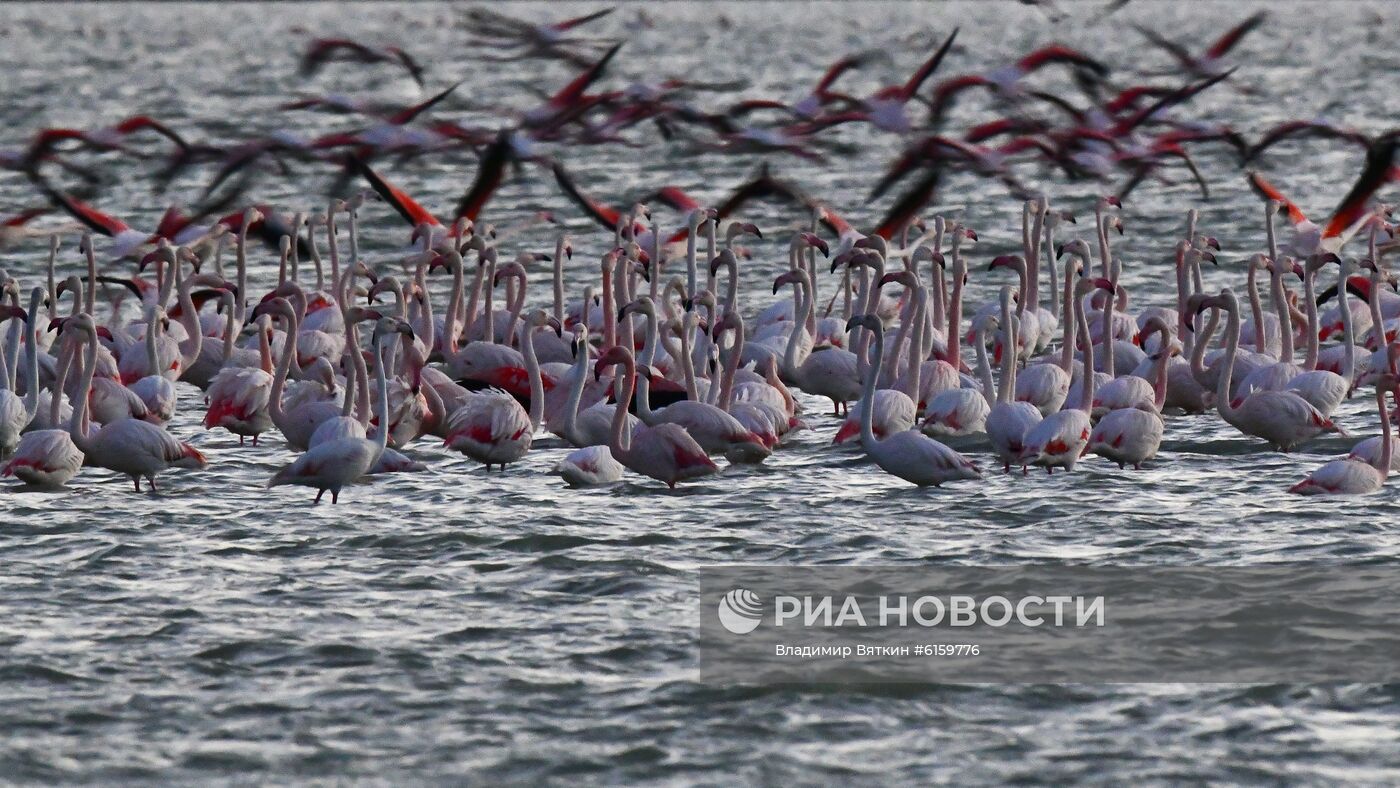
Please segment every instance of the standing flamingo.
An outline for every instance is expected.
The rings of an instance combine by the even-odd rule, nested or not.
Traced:
[[[1194,299],[1197,311],[1213,306],[1225,310],[1227,321],[1226,339],[1227,343],[1221,375],[1217,384],[1216,401],[1217,409],[1223,419],[1245,434],[1263,439],[1280,451],[1288,451],[1324,431],[1337,429],[1332,422],[1301,396],[1291,391],[1262,391],[1248,392],[1235,399],[1231,399],[1231,381],[1240,338],[1239,302],[1232,290],[1226,288],[1216,297]]]
[[[318,488],[315,503],[319,503],[326,490],[332,491],[332,504],[338,503],[338,495],[342,488],[366,475],[379,459],[387,447],[388,428],[380,428],[373,439],[347,436],[320,443],[277,472],[269,481],[267,486],[294,485]],[[388,398],[386,368],[392,367],[396,333],[413,336],[409,324],[390,318],[380,318],[372,337],[377,358],[377,384],[379,397],[376,416],[380,425],[388,424]]]
[[[873,433],[873,422],[875,383],[884,353],[883,325],[877,316],[868,314],[851,318],[847,327],[848,332],[857,326],[866,328],[874,335],[871,364],[866,369],[860,406],[861,418],[861,443],[866,452],[885,472],[920,486],[931,485],[937,486],[948,481],[983,478],[976,466],[956,451],[914,429],[895,432],[882,440]]]
[[[471,395],[464,404],[450,415],[446,427],[445,445],[485,464],[488,471],[493,464],[505,465],[523,458],[531,446],[534,434],[543,419],[544,390],[533,342],[535,329],[550,324],[560,333],[561,329],[544,310],[535,310],[520,327],[519,334],[530,391],[530,408],[527,413],[513,397],[499,390],[488,390]]]
[[[695,440],[679,425],[668,423],[651,426],[643,425],[634,430],[629,438],[624,435],[627,410],[620,406],[615,410],[609,446],[615,459],[632,471],[666,483],[672,489],[679,482],[716,473],[719,469]],[[613,345],[595,361],[595,379],[608,366],[616,367],[615,374],[621,378],[620,402],[631,401],[635,388],[636,366],[631,350]]]
[[[60,353],[47,413],[47,428],[30,430],[25,432],[8,463],[0,471],[0,476],[13,476],[26,484],[41,487],[61,487],[76,475],[83,463],[83,455],[74,444],[68,430],[62,421],[63,384],[74,355],[71,349],[71,342],[64,342]],[[30,381],[38,378],[36,320],[31,318],[29,340],[26,350],[29,365]],[[42,296],[42,288],[34,289]]]
[[[1151,358],[1150,383],[1154,398],[1148,403],[1136,403],[1132,406],[1111,410],[1102,417],[1091,432],[1087,449],[1117,463],[1121,468],[1130,463],[1136,469],[1141,469],[1142,463],[1155,457],[1163,437],[1164,425],[1160,412],[1166,400],[1167,380],[1167,364],[1173,353],[1169,325],[1159,316],[1153,315],[1145,324],[1144,335],[1155,333],[1160,336],[1160,343]]]
[[[1094,371],[1094,344],[1088,340],[1090,335],[1082,296],[1092,291],[1096,284],[1084,278],[1077,287],[1074,302],[1075,317],[1078,330],[1085,337],[1084,360],[1079,402],[1076,407],[1064,409],[1043,419],[1026,434],[1021,461],[1022,465],[1032,464],[1042,466],[1051,474],[1056,466],[1071,471],[1086,448],[1090,434],[1090,420],[1096,383]],[[1106,297],[1111,300],[1113,296],[1111,288]]]
[[[598,486],[619,481],[622,477],[623,466],[613,457],[607,443],[590,445],[589,440],[578,429],[578,411],[587,379],[588,353],[586,326],[577,326],[574,341],[575,363],[561,433],[566,440],[578,447],[553,467],[553,472],[561,476],[572,487]]]
[[[1011,464],[1020,462],[1024,452],[1026,436],[1033,427],[1042,421],[1041,412],[1031,403],[1013,399],[1016,383],[1016,359],[1014,353],[1003,353],[1001,360],[1001,376],[996,403],[992,405],[985,421],[986,432],[994,450],[1003,463],[1004,471],[1009,472]],[[1000,293],[1002,335],[1006,338],[1008,347],[1013,347],[1016,328],[1010,305],[1013,290],[1008,286],[1002,286]]]
[[[97,330],[91,316],[85,313],[71,319],[69,325],[83,334],[87,341],[83,378],[69,430],[73,444],[85,455],[85,464],[106,468],[130,476],[136,491],[140,492],[140,478],[146,478],[151,490],[155,491],[155,476],[169,467],[202,468],[207,464],[205,457],[191,445],[177,440],[162,429],[146,421],[135,419],[121,419],[93,429],[89,426],[87,400],[91,390],[96,364]]]

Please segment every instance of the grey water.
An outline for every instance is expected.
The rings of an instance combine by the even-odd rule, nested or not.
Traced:
[[[902,687],[712,687],[697,682],[695,568],[717,564],[1003,564],[1049,562],[1180,565],[1389,562],[1400,556],[1395,485],[1364,499],[1296,500],[1286,488],[1351,442],[1332,435],[1291,454],[1272,453],[1211,415],[1169,418],[1161,456],[1139,473],[1090,457],[1071,474],[988,474],[984,482],[917,490],[882,473],[854,450],[829,446],[836,424],[824,402],[803,396],[812,426],[759,467],[735,467],[672,492],[635,476],[607,490],[569,491],[548,471],[566,449],[549,438],[504,472],[489,472],[425,439],[408,449],[430,469],[347,488],[339,506],[311,506],[311,492],[263,485],[292,456],[276,434],[256,448],[202,427],[199,392],[184,384],[172,432],[209,456],[208,469],[163,474],[159,492],[134,494],[127,479],[89,468],[58,494],[3,488],[0,552],[0,780],[17,782],[404,781],[473,777],[484,783],[1128,783],[1400,782],[1400,695],[1394,686],[999,685]],[[1173,3],[1139,0],[1108,16],[1097,2],[1063,2],[1065,20],[1017,3],[625,4],[598,29],[629,38],[605,85],[678,76],[705,81],[747,80],[749,96],[802,97],[836,55],[871,48],[881,56],[842,82],[862,91],[902,80],[955,25],[962,35],[939,76],[988,70],[1042,44],[1058,40],[1099,56],[1125,86],[1172,66],[1127,25],[1135,20],[1198,47],[1261,6],[1272,16],[1233,53],[1253,94],[1217,87],[1178,113],[1253,137],[1280,120],[1319,117],[1372,132],[1394,126],[1400,104],[1394,6],[1383,3]],[[335,65],[308,84],[296,77],[296,60],[308,37],[335,35],[402,44],[426,63],[429,90],[465,80],[441,116],[496,127],[572,77],[560,62],[487,63],[469,41],[462,4],[148,4],[0,5],[0,148],[20,147],[41,126],[96,127],[145,111],[196,140],[229,141],[286,129],[306,136],[353,127],[354,118],[278,111],[277,104],[301,93],[343,93],[409,103],[421,94],[392,69]],[[1180,168],[1141,186],[1125,204],[1121,249],[1135,306],[1171,303],[1171,250],[1191,205],[1225,250],[1207,285],[1243,287],[1243,259],[1263,245],[1262,209],[1227,150],[1201,145],[1193,151],[1212,188],[1207,202]],[[598,196],[621,206],[668,182],[715,201],[745,179],[760,159],[700,152],[638,128],[636,148],[543,146]],[[853,125],[833,132],[847,146],[824,163],[771,154],[774,170],[832,203],[860,227],[875,223],[889,203],[864,198],[900,141]],[[938,209],[978,229],[969,303],[985,303],[1010,276],[984,263],[1019,246],[1019,205],[998,183],[957,175],[937,195]],[[589,282],[611,237],[578,214],[545,171],[528,164],[497,193],[486,214],[502,227],[551,209],[575,235],[570,292]],[[1324,142],[1279,146],[1257,165],[1312,214],[1326,216],[1360,170],[1361,153]],[[152,226],[171,201],[191,202],[211,173],[205,168],[152,195],[150,161],[100,160],[111,180],[93,201],[137,227]],[[790,206],[754,203],[743,211],[766,235],[740,269],[745,313],[765,307],[790,234],[808,219]],[[476,174],[467,153],[380,164],[386,177],[445,215]],[[256,198],[289,209],[321,207],[335,172],[325,164],[293,163],[294,175],[262,178]],[[1093,196],[1111,187],[1023,167],[1023,177],[1082,218],[1060,235],[1086,234]],[[388,261],[407,245],[407,228],[382,205],[365,210],[365,258]],[[44,241],[5,250],[0,264],[27,286],[43,271]],[[41,199],[20,175],[0,172],[0,213],[10,215]],[[1357,436],[1379,431],[1368,396],[1346,403],[1338,421]],[[536,227],[502,244],[507,251],[549,249],[554,230]],[[598,5],[499,5],[515,15],[554,18]],[[958,107],[952,130],[991,117],[975,98]],[[273,283],[277,257],[257,250],[254,289]],[[81,264],[71,238],[59,262],[65,274]],[[975,446],[967,451],[990,470],[992,454]]]

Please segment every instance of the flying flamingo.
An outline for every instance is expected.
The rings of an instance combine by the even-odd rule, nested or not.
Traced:
[[[342,488],[366,475],[386,450],[388,431],[386,427],[378,430],[375,438],[345,437],[320,443],[277,472],[269,481],[267,486],[294,485],[318,488],[315,503],[319,503],[326,490],[332,491],[332,504],[338,503],[338,495]],[[389,318],[380,318],[373,333],[372,343],[378,358],[376,382],[379,396],[376,416],[380,425],[388,425],[388,399],[386,369],[392,365],[395,349],[394,334],[403,334],[412,337],[412,329],[406,323]]]
[[[673,489],[678,482],[718,473],[718,468],[695,440],[683,427],[668,422],[654,426],[639,426],[628,438],[624,436],[626,409],[620,406],[615,410],[609,445],[614,458],[630,470],[665,483]],[[620,402],[632,401],[635,385],[636,367],[632,352],[625,347],[612,346],[595,361],[595,379],[606,367],[616,367],[615,374],[621,379]]]
[[[983,478],[973,463],[954,450],[914,429],[895,432],[882,440],[873,433],[873,422],[875,383],[884,353],[883,325],[876,315],[853,316],[848,323],[848,331],[858,326],[865,328],[874,334],[872,363],[866,368],[860,407],[861,417],[861,443],[866,452],[885,472],[920,486],[931,485],[937,486],[949,481]]]
[[[136,419],[123,419],[92,429],[88,423],[87,398],[91,391],[96,364],[97,330],[91,316],[85,313],[69,320],[69,326],[84,336],[87,342],[83,377],[69,429],[73,444],[85,455],[85,464],[106,468],[130,476],[138,493],[141,477],[146,479],[152,491],[156,490],[155,475],[170,467],[203,468],[207,463],[205,457],[191,445],[177,440],[162,429],[148,422]]]

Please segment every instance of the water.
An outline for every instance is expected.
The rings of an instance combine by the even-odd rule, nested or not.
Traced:
[[[424,440],[411,449],[431,470],[348,488],[339,507],[311,507],[307,490],[262,486],[291,456],[276,437],[257,450],[199,427],[198,395],[185,386],[173,431],[211,457],[208,470],[164,474],[159,494],[132,494],[128,480],[88,468],[63,494],[6,492],[7,525],[0,529],[0,775],[9,780],[56,782],[475,775],[488,782],[890,782],[1395,781],[1400,778],[1400,698],[1392,686],[993,686],[866,689],[716,688],[696,683],[694,568],[717,563],[994,564],[1062,560],[1123,565],[1392,562],[1400,551],[1392,490],[1360,500],[1296,500],[1283,490],[1350,442],[1329,437],[1288,456],[1266,452],[1212,416],[1170,419],[1161,457],[1139,474],[1091,458],[1069,475],[1000,476],[938,490],[914,490],[828,442],[836,426],[821,402],[804,397],[815,426],[758,468],[735,468],[672,493],[635,477],[609,490],[568,491],[547,471],[565,451],[551,438],[506,472],[489,472]],[[19,146],[39,126],[97,126],[146,110],[196,139],[225,140],[286,127],[311,136],[351,121],[273,109],[299,87],[294,61],[310,34],[400,40],[429,65],[430,87],[468,79],[442,115],[493,124],[486,107],[529,107],[532,87],[564,84],[570,69],[558,64],[476,64],[457,5],[160,5],[3,7],[0,146]],[[656,27],[639,30],[615,63],[608,84],[681,73],[703,80],[749,79],[752,95],[801,96],[835,53],[873,47],[889,57],[846,79],[862,89],[901,78],[957,23],[963,32],[943,72],[986,70],[1038,44],[1058,39],[1096,53],[1131,83],[1131,70],[1167,67],[1125,24],[1138,19],[1185,41],[1205,41],[1255,9],[1233,3],[1136,3],[1107,18],[1086,2],[1056,26],[1021,4],[646,6]],[[1270,4],[1272,21],[1240,46],[1240,79],[1262,89],[1257,97],[1217,88],[1183,112],[1255,135],[1280,119],[1319,116],[1374,132],[1393,122],[1400,95],[1376,86],[1400,61],[1381,35],[1394,12],[1383,4]],[[1179,170],[1172,185],[1146,182],[1127,204],[1122,249],[1136,304],[1167,302],[1171,248],[1190,204],[1227,249],[1208,284],[1241,286],[1243,257],[1263,244],[1259,205],[1222,149],[1195,149],[1214,194],[1206,204]],[[702,155],[657,143],[648,129],[642,148],[552,149],[596,195],[623,204],[666,182],[718,200],[756,166],[755,158]],[[867,188],[898,143],[853,127],[837,134],[856,147],[822,165],[776,156],[777,171],[832,201],[858,224],[876,221],[888,202],[864,203]],[[984,303],[1007,275],[984,273],[984,261],[1017,245],[1019,208],[996,184],[953,177],[938,200],[980,231],[969,303]],[[1326,215],[1355,178],[1361,154],[1332,144],[1279,147],[1260,166],[1311,213]],[[504,226],[547,207],[565,218],[577,237],[569,289],[580,290],[609,237],[576,215],[544,172],[531,169],[503,187],[487,213]],[[112,179],[95,202],[137,226],[151,226],[170,200],[193,200],[209,171],[175,182],[167,198],[149,194],[148,163],[104,160]],[[779,205],[754,205],[744,213],[766,232],[741,274],[748,313],[764,305],[798,215]],[[428,207],[447,213],[476,171],[469,157],[454,153],[381,169]],[[334,66],[309,87],[410,101],[416,92],[389,69]],[[327,168],[298,163],[294,179],[264,178],[257,195],[290,208],[321,204]],[[1085,216],[1098,188],[1026,169],[1025,177]],[[382,208],[366,212],[369,258],[401,247],[405,228]],[[42,242],[6,252],[5,266],[29,283],[42,264]],[[10,214],[37,199],[21,177],[0,175],[0,202]],[[1362,435],[1376,431],[1367,396],[1346,403],[1340,422]],[[534,229],[505,247],[548,249],[551,231]],[[599,27],[616,33],[643,9],[628,5]],[[252,281],[269,283],[276,261],[260,250]],[[954,129],[986,116],[975,100],[960,108]],[[79,265],[70,241],[61,265]]]

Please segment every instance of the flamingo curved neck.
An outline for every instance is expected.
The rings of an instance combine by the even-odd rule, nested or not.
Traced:
[[[1094,345],[1091,339],[1082,300],[1074,298],[1075,305],[1076,319],[1079,324],[1079,330],[1083,332],[1086,339],[1084,350],[1083,369],[1081,387],[1081,397],[1078,409],[1091,414],[1096,385],[1094,352]],[[1112,294],[1108,295],[1107,301],[1112,302]]]
[[[85,338],[87,344],[84,350],[84,365],[82,375],[82,382],[77,395],[74,400],[75,405],[70,420],[69,430],[71,439],[76,447],[86,454],[91,450],[91,443],[88,438],[89,420],[89,398],[96,369],[97,347],[97,336],[95,331],[90,331]]]
[[[572,371],[574,376],[571,382],[567,404],[561,429],[561,433],[564,438],[576,447],[583,447],[586,443],[577,428],[577,419],[588,372],[588,355],[586,342],[579,345]]]
[[[1015,388],[1015,352],[1011,349],[1015,346],[1016,336],[1016,329],[1010,308],[1009,297],[1001,298],[1000,311],[1002,330],[1001,381],[996,400],[1001,403],[1011,403]]]
[[[806,320],[813,311],[809,280],[804,271],[798,274],[798,313],[801,317],[795,317],[784,353],[783,364],[790,379],[798,380],[800,367],[797,357],[799,346],[803,335],[807,333]]]
[[[610,450],[620,462],[627,462],[631,456],[631,436],[626,433],[627,403],[633,399],[635,384],[635,361],[629,356],[617,365],[621,372],[615,372],[618,387],[616,406],[614,410],[610,440]]]
[[[1270,268],[1271,290],[1273,303],[1279,322],[1280,349],[1279,361],[1285,363],[1292,363],[1294,355],[1294,346],[1291,313],[1287,305],[1287,301],[1281,274],[1274,265]]]
[[[282,405],[282,397],[287,377],[296,353],[296,342],[298,331],[298,321],[294,310],[288,310],[283,314],[287,321],[283,343],[269,398],[269,413],[275,423],[281,423],[286,415]]]
[[[873,339],[872,362],[864,377],[860,417],[860,436],[862,445],[868,453],[877,448],[879,441],[873,432],[873,418],[876,370],[878,369],[884,353],[883,330],[878,328],[870,332],[875,335]]]

